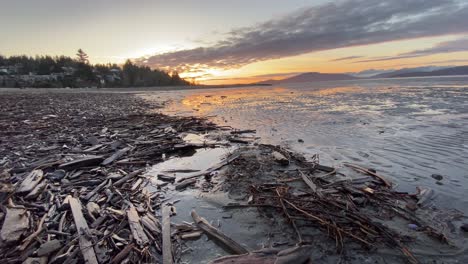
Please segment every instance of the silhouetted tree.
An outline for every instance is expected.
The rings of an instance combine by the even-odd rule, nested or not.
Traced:
[[[88,64],[89,62],[88,56],[81,48],[79,49],[78,50],[76,56],[78,57],[78,61],[82,63]]]

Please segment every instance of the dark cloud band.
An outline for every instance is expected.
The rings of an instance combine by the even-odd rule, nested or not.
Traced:
[[[287,16],[250,27],[235,29],[228,33],[228,37],[214,45],[156,55],[138,59],[140,63],[155,67],[169,67],[175,69],[208,68],[212,67],[226,69],[239,67],[254,62],[280,58],[318,51],[346,47],[379,43],[388,41],[462,33],[468,32],[468,4],[455,0],[352,0],[348,0],[302,9]],[[402,54],[402,56],[418,56],[414,54]]]

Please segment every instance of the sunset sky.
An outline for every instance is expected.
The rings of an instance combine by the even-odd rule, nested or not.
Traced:
[[[122,63],[128,58],[155,68],[177,69],[183,77],[193,78],[202,83],[209,84],[249,82],[273,78],[280,78],[302,72],[356,72],[369,69],[384,69],[433,65],[468,65],[468,1],[442,0],[331,1],[321,0],[245,0],[231,1],[209,0],[174,0],[170,1],[154,0],[14,0],[0,0],[0,22],[1,28],[0,55],[74,55],[79,47],[89,54],[91,63],[115,62]]]

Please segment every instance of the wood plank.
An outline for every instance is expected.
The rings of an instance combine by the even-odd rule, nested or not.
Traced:
[[[90,231],[87,223],[83,215],[82,207],[78,199],[74,198],[70,196],[66,196],[71,209],[73,216],[75,224],[79,237],[79,244],[85,263],[90,264],[98,264],[98,262],[94,250],[93,244],[90,238]]]
[[[133,237],[133,238],[137,244],[141,247],[146,246],[149,242],[149,240],[143,229],[143,228],[140,223],[140,218],[134,206],[131,206],[127,211],[127,216],[129,224]]]
[[[33,171],[26,176],[26,177],[21,183],[19,187],[16,192],[19,193],[24,193],[31,192],[35,187],[42,179],[44,175],[43,171],[41,170],[33,170]]]
[[[191,213],[191,215],[198,227],[225,247],[230,253],[239,254],[245,254],[249,252],[248,250],[230,238],[214,227],[205,219],[201,217],[193,210]]]
[[[163,204],[162,211],[162,240],[163,264],[172,264],[173,262],[172,250],[171,235],[171,225],[170,218],[171,210],[170,206],[164,205]]]

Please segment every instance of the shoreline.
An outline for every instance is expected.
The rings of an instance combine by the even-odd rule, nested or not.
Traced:
[[[31,215],[23,228],[14,230],[15,237],[8,237],[10,245],[0,247],[2,258],[15,262],[21,262],[28,258],[45,258],[34,251],[46,246],[54,248],[52,256],[56,261],[79,259],[83,249],[73,227],[77,223],[66,204],[68,195],[82,205],[85,221],[95,230],[94,251],[100,258],[98,263],[126,259],[132,263],[145,257],[143,249],[148,249],[146,256],[158,261],[163,257],[165,228],[162,207],[171,208],[173,227],[177,231],[171,240],[173,257],[204,262],[215,259],[216,254],[228,255],[223,251],[216,251],[205,258],[197,254],[183,253],[188,248],[193,247],[207,250],[216,246],[203,247],[201,227],[196,224],[185,225],[181,220],[191,221],[188,212],[196,207],[201,216],[218,223],[217,228],[226,232],[251,252],[247,257],[258,258],[255,252],[269,232],[279,232],[277,239],[269,246],[279,250],[266,255],[267,259],[277,259],[279,251],[299,245],[290,257],[300,259],[307,256],[317,261],[324,258],[331,261],[342,253],[326,249],[345,237],[352,246],[343,256],[352,263],[359,263],[368,257],[378,261],[386,256],[354,249],[357,244],[366,247],[386,248],[384,239],[402,252],[393,254],[393,260],[414,262],[416,258],[398,234],[385,238],[369,235],[375,232],[388,235],[393,229],[411,235],[420,232],[432,233],[443,245],[446,235],[419,218],[427,210],[418,204],[431,197],[422,193],[416,194],[395,193],[379,173],[363,168],[340,169],[340,174],[344,173],[353,179],[350,183],[337,174],[335,169],[304,158],[280,147],[258,144],[251,138],[252,131],[224,131],[207,120],[191,117],[175,117],[147,112],[162,105],[152,105],[134,96],[129,97],[120,93],[72,93],[20,93],[2,94],[1,135],[0,151],[2,155],[2,205]],[[186,167],[172,168],[172,172],[151,171],[151,166],[165,163],[171,157],[190,158],[201,154],[201,161],[208,161],[207,169],[187,176]],[[380,201],[390,207],[381,209],[386,212],[394,209],[388,201],[397,202],[404,209],[381,223],[362,210]],[[208,197],[217,193],[229,196],[220,217],[218,206],[212,213],[191,201],[205,193]],[[252,222],[252,214],[260,219],[251,228],[258,228],[257,241],[247,242],[243,225],[237,226],[233,221]],[[218,149],[230,145],[237,149],[227,151],[227,159],[220,159],[221,165],[203,156],[205,150]],[[421,231],[405,230],[400,226],[390,227],[394,217],[401,218],[410,215],[411,223],[425,229]],[[38,169],[42,171],[41,179],[27,191],[18,191],[27,176]],[[138,239],[129,224],[135,210],[145,234]],[[317,241],[306,239],[306,234],[297,232],[299,224],[306,233],[313,232]],[[200,142],[191,142],[186,138],[187,134],[203,136]],[[39,242],[25,240],[37,230]],[[19,242],[28,250],[10,250]],[[334,234],[335,238],[323,234],[323,226]],[[301,251],[305,245],[314,245],[316,250]],[[181,237],[193,237],[194,241],[180,242],[185,240]],[[72,252],[67,252],[66,245],[74,245]],[[354,221],[339,216],[343,212]],[[367,233],[358,230],[365,225]],[[1,218],[8,219],[8,210]],[[347,229],[355,231],[354,238]],[[82,160],[92,155],[94,159]],[[20,260],[14,253],[21,253]],[[270,218],[274,224],[267,224]]]
[[[224,89],[236,88],[253,87],[270,87],[274,85],[268,84],[235,84],[233,85],[204,85],[182,86],[170,86],[140,87],[118,88],[33,88],[29,87],[23,88],[16,88],[0,87],[0,92],[20,92],[18,93],[27,92],[41,92],[73,93],[91,92],[94,93],[136,93],[141,92],[164,91],[178,91],[191,90]]]

